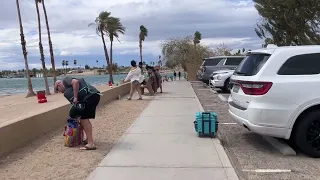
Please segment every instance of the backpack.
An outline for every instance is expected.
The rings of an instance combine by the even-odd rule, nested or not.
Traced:
[[[91,97],[91,96],[95,94],[99,94],[101,96],[103,95],[94,87],[88,83],[82,78],[80,78],[79,80],[78,78],[79,84],[78,101],[81,102],[86,102],[87,99]],[[72,104],[73,104],[73,97],[74,99],[73,88],[71,87],[67,89],[66,90],[64,93],[65,98]]]
[[[80,145],[83,141],[84,137],[83,130],[83,128],[78,120],[76,119],[69,118],[67,121],[67,125],[66,125],[64,130],[63,136],[65,136],[65,141],[64,143],[65,147],[72,147]]]

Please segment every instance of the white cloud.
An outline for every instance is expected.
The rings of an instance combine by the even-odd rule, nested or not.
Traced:
[[[68,56],[72,55],[72,52],[66,51],[61,51],[60,55],[63,56]]]
[[[176,0],[123,0],[119,1],[109,0],[45,0],[46,4],[55,56],[67,56],[100,55],[104,54],[101,38],[95,34],[95,27],[88,27],[88,24],[93,22],[101,11],[110,11],[113,16],[120,17],[126,29],[126,34],[118,39],[122,42],[114,41],[114,56],[129,55],[137,55],[139,52],[138,41],[139,25],[144,24],[149,30],[149,35],[143,45],[143,52],[152,55],[158,55],[160,52],[160,45],[162,41],[170,37],[182,36],[186,34],[192,34],[197,30],[203,34],[203,39],[201,43],[212,46],[222,43],[227,44],[235,48],[246,46],[245,48],[251,48],[260,46],[261,42],[256,36],[253,28],[258,16],[251,0],[242,0],[238,1],[232,0],[197,0],[199,1],[189,0],[180,1]],[[7,68],[21,67],[21,63],[23,58],[21,48],[19,27],[17,16],[15,1],[0,1],[0,59],[1,65],[0,69]],[[34,0],[20,1],[24,32],[27,43],[28,56],[39,56],[38,43],[38,36],[37,21]],[[46,60],[49,61],[49,56],[47,32],[41,5],[40,4],[42,38]],[[37,67],[40,58],[32,58],[30,63]],[[110,42],[106,39],[107,46],[109,49]],[[19,62],[12,62],[17,59],[19,59]]]

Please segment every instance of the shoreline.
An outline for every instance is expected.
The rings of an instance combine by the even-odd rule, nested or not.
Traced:
[[[22,92],[21,91],[12,93],[10,94],[6,93],[8,94],[1,94],[1,90],[0,93],[0,99],[4,98],[3,97],[19,95],[27,95],[28,91],[27,92],[28,88],[29,87],[26,87],[26,91]],[[89,83],[94,86],[95,86],[95,87],[108,85],[109,84],[101,82],[98,82],[94,83]],[[55,94],[54,92],[54,88],[52,84],[49,84],[50,87],[49,88],[51,93],[54,94]],[[93,75],[86,75],[82,76],[70,75],[72,77],[87,77],[85,76],[89,77]],[[122,80],[119,80],[119,83],[116,79],[114,85],[115,87],[117,84],[120,85],[120,81]],[[66,76],[58,76],[56,77],[60,78],[68,77],[68,75]],[[35,93],[40,90],[38,89],[35,88],[33,89]],[[13,79],[23,79],[21,78],[10,78]],[[41,78],[31,78],[34,79],[43,79]],[[45,88],[44,86],[41,90],[45,90]],[[99,76],[98,74],[97,76]],[[27,80],[26,78],[25,80]]]
[[[95,74],[94,75],[94,71],[89,71],[87,72],[75,74],[66,74],[66,76],[62,75],[56,77],[61,78],[62,78],[70,76],[73,77],[82,77],[99,76],[107,76],[108,74],[99,75]],[[15,96],[19,95],[22,96],[22,95],[26,96],[28,92],[26,86],[25,92],[17,92],[9,94],[0,94],[0,99],[2,99],[9,96]],[[160,72],[162,76],[170,74],[174,71],[170,70],[162,70]],[[92,83],[91,85],[95,86],[95,87],[107,85],[107,83],[103,83],[99,82],[100,83]],[[54,90],[53,87],[49,87],[52,94],[56,94],[52,91]],[[10,78],[13,79],[23,79],[28,80],[25,78]],[[42,78],[36,78],[34,77],[30,79],[44,79]],[[34,89],[35,94],[37,90],[34,87]],[[123,74],[113,74],[116,75],[125,75]],[[115,81],[115,84],[120,83],[117,81]],[[46,88],[42,88],[43,91]],[[52,78],[51,76],[50,78]]]

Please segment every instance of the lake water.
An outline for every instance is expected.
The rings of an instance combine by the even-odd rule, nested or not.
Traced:
[[[27,93],[27,79],[25,78],[13,78],[9,79],[5,78],[0,78],[0,96],[7,95],[18,94]],[[80,78],[84,78],[89,84],[96,85],[108,84],[109,79],[109,75],[93,75],[91,76],[79,76]],[[32,78],[32,83],[34,91],[43,90],[45,89],[45,85],[44,80],[43,78]],[[117,84],[120,80],[125,78],[126,77],[125,73],[120,75],[113,75],[114,81]],[[54,78],[50,77],[48,79],[51,92],[53,92],[53,79]],[[63,77],[57,77],[57,79],[63,79]],[[76,76],[71,76],[74,77],[78,77]]]

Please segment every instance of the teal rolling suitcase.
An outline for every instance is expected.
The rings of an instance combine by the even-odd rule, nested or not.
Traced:
[[[197,112],[196,115],[196,119],[194,122],[195,131],[196,131],[199,137],[215,137],[217,133],[218,129],[218,125],[217,114],[214,112]]]

